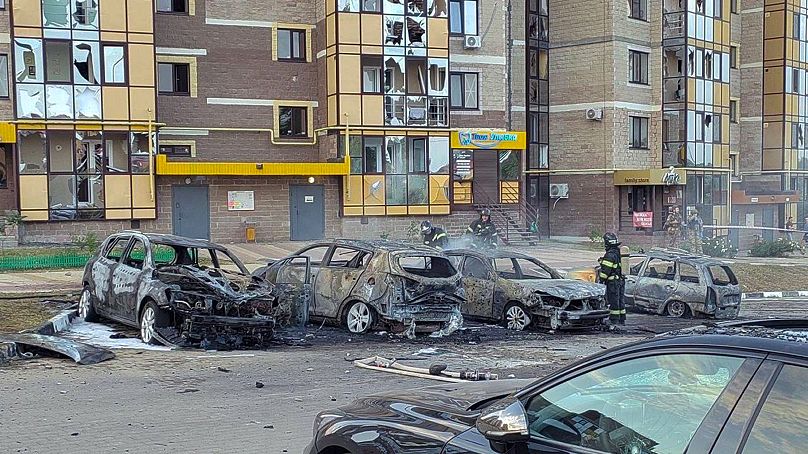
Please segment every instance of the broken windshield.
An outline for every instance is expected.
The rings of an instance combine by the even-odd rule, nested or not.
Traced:
[[[728,285],[735,285],[738,283],[737,279],[732,271],[728,266],[716,265],[708,266],[708,270],[712,280],[715,285],[723,286]]]
[[[156,266],[186,265],[196,267],[207,267],[239,272],[247,274],[247,270],[241,262],[227,251],[214,249],[203,249],[200,254],[199,248],[159,243],[152,243],[151,247],[153,260]]]
[[[407,273],[429,278],[449,278],[454,276],[457,272],[451,262],[447,259],[442,257],[428,256],[401,256],[396,258],[398,266]]]

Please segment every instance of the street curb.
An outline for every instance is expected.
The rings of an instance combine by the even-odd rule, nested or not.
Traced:
[[[741,297],[744,299],[760,299],[777,298],[800,297],[808,297],[808,291],[784,291],[780,292],[761,292],[743,293]]]
[[[29,332],[45,335],[53,335],[65,330],[70,325],[74,319],[78,317],[78,312],[76,308],[72,309],[64,310],[41,325],[28,331]]]

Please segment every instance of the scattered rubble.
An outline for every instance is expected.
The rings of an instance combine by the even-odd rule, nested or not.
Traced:
[[[399,363],[397,359],[388,359],[378,356],[374,356],[368,358],[355,360],[353,364],[358,367],[371,370],[381,371],[403,375],[449,382],[479,381],[486,380],[497,380],[498,376],[489,372],[481,372],[477,370],[466,370],[458,372],[447,370],[448,366],[444,364],[434,364],[427,368],[423,368],[410,366]]]

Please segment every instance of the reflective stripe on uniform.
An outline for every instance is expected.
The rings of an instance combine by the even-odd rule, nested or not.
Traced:
[[[599,275],[600,278],[606,280],[617,280],[619,276],[615,275],[606,275],[606,274],[601,272]]]
[[[621,310],[610,310],[610,315],[621,315],[621,314]],[[624,314],[625,312],[626,311],[622,311]]]
[[[604,259],[602,260],[601,261],[601,265],[606,266],[612,268],[617,268],[618,264],[616,264],[610,261]]]
[[[446,234],[445,233],[441,233],[439,234],[434,238],[436,239],[443,238],[441,237],[446,237]]]

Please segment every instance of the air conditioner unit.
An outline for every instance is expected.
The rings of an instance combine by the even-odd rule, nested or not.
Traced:
[[[465,36],[464,43],[464,48],[469,49],[473,49],[480,48],[481,46],[481,40],[479,36],[473,35],[467,35],[469,36]]]
[[[550,184],[550,197],[554,199],[560,199],[565,198],[563,199],[569,198],[569,185],[565,183],[561,183],[557,184]]]
[[[603,110],[601,109],[589,108],[591,109],[587,109],[586,114],[586,118],[589,120],[598,121],[602,120],[603,116]]]

